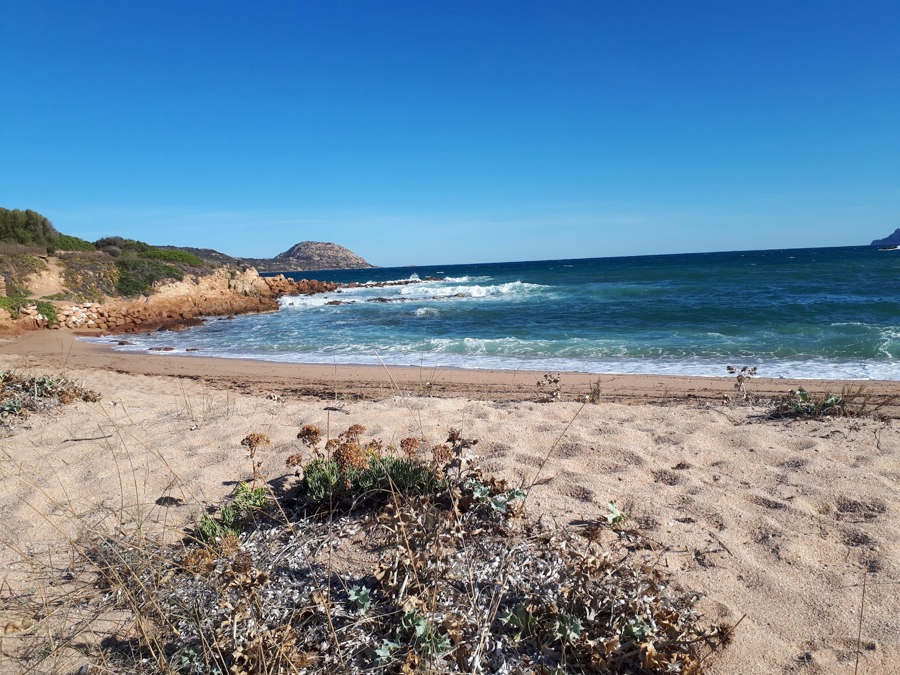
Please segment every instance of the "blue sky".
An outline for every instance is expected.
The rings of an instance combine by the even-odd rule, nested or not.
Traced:
[[[0,77],[5,95],[0,111],[0,207],[37,209],[62,231],[91,240],[114,234],[161,244],[210,247],[237,256],[270,257],[305,239],[336,241],[378,265],[434,264],[868,243],[900,227],[900,3],[856,1],[512,1],[340,0],[305,2],[4,0],[0,5]]]

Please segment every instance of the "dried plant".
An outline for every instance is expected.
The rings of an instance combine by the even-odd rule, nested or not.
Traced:
[[[558,372],[557,374],[545,373],[541,379],[537,381],[536,387],[539,393],[537,402],[547,403],[554,402],[561,400],[561,376]]]
[[[751,401],[751,396],[746,387],[746,383],[757,374],[757,367],[744,366],[739,369],[729,364],[726,368],[727,372],[735,376],[735,381],[734,388],[739,394],[742,401],[747,402]],[[725,397],[726,401],[730,400],[727,395]]]
[[[311,449],[316,448],[322,437],[322,431],[318,426],[312,425],[305,425],[297,435],[297,438],[305,445]]]
[[[256,451],[261,445],[270,445],[270,440],[266,435],[259,433],[251,433],[241,441],[241,445],[248,448],[249,454],[249,458],[251,461],[253,486],[259,481],[264,481],[265,477],[260,470],[262,463],[260,460],[256,460]]]
[[[63,377],[44,376],[36,377],[28,377],[12,371],[0,371],[0,426],[10,427],[19,419],[26,417],[31,413],[46,411],[60,405],[67,405],[79,400],[89,402],[97,402],[101,397],[99,393],[89,390]]]
[[[221,511],[175,547],[155,542],[139,533],[89,531],[77,543],[69,574],[84,580],[76,600],[97,615],[114,613],[120,620],[103,643],[89,649],[87,658],[109,672],[158,674],[189,673],[636,672],[700,672],[704,657],[727,644],[734,627],[705,625],[693,606],[697,596],[677,593],[660,570],[648,567],[641,554],[645,544],[636,530],[622,531],[617,507],[596,516],[596,526],[613,534],[588,540],[566,529],[551,529],[523,512],[524,491],[482,473],[470,463],[448,476],[423,461],[364,451],[365,469],[332,457],[315,458],[305,466],[293,496],[274,501],[263,490],[241,482]],[[358,429],[339,434],[337,447],[382,448]],[[445,444],[451,462],[477,442],[452,429]],[[76,639],[66,642],[72,649],[86,649]],[[30,631],[37,645],[41,626]]]
[[[400,449],[403,454],[409,458],[415,457],[420,446],[421,440],[415,437],[406,437],[401,440],[400,445]]]
[[[586,395],[585,400],[590,403],[594,404],[598,404],[601,399],[601,381],[598,376],[597,380],[591,383],[590,391],[588,395]]]

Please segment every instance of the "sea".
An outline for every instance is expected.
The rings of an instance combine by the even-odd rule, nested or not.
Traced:
[[[174,354],[316,364],[375,364],[531,371],[725,376],[727,366],[758,368],[758,376],[855,380],[900,380],[900,252],[865,246],[705,253],[307,272],[288,276],[359,284],[327,294],[282,298],[278,313],[209,319],[204,325],[179,332],[164,331],[127,337],[132,345],[118,345],[116,336],[99,339],[123,351],[144,351],[152,347],[174,347]]]

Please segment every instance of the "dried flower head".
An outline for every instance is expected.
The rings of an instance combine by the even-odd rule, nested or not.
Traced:
[[[365,444],[364,451],[367,456],[377,458],[382,457],[384,445],[380,439],[372,439]]]
[[[339,435],[344,440],[358,443],[362,434],[366,431],[366,426],[355,424]]]
[[[344,442],[338,447],[333,456],[339,467],[342,472],[348,469],[365,469],[368,465],[368,461],[365,453],[357,442]]]
[[[249,448],[251,452],[255,451],[261,445],[270,445],[270,440],[266,435],[259,433],[251,433],[241,441],[241,445]]]
[[[415,456],[420,446],[420,439],[413,437],[402,438],[400,445],[400,449],[407,457],[411,458]]]
[[[309,424],[302,427],[297,437],[303,444],[310,448],[314,448],[318,444],[321,439],[322,433],[321,429],[317,426]]]
[[[446,465],[453,458],[453,452],[451,446],[445,443],[443,444],[435,445],[432,449],[432,461],[435,466],[442,467]]]

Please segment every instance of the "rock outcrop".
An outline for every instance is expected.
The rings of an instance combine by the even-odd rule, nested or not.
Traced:
[[[885,238],[872,241],[871,246],[900,246],[900,228],[897,228],[892,234]]]
[[[333,243],[305,241],[299,243],[271,259],[245,259],[245,262],[254,266],[261,272],[281,272],[304,271],[334,269],[358,269],[373,268],[371,264],[345,247]]]
[[[338,284],[308,280],[294,281],[283,276],[261,277],[252,269],[241,271],[221,267],[212,274],[161,285],[152,296],[129,300],[111,299],[102,303],[87,302],[75,304],[55,302],[58,320],[55,325],[50,325],[46,317],[40,314],[36,305],[23,307],[16,322],[20,329],[52,328],[89,329],[105,333],[145,332],[160,329],[177,329],[199,324],[204,316],[228,315],[274,311],[279,307],[277,299],[284,295],[311,294],[336,290]]]

